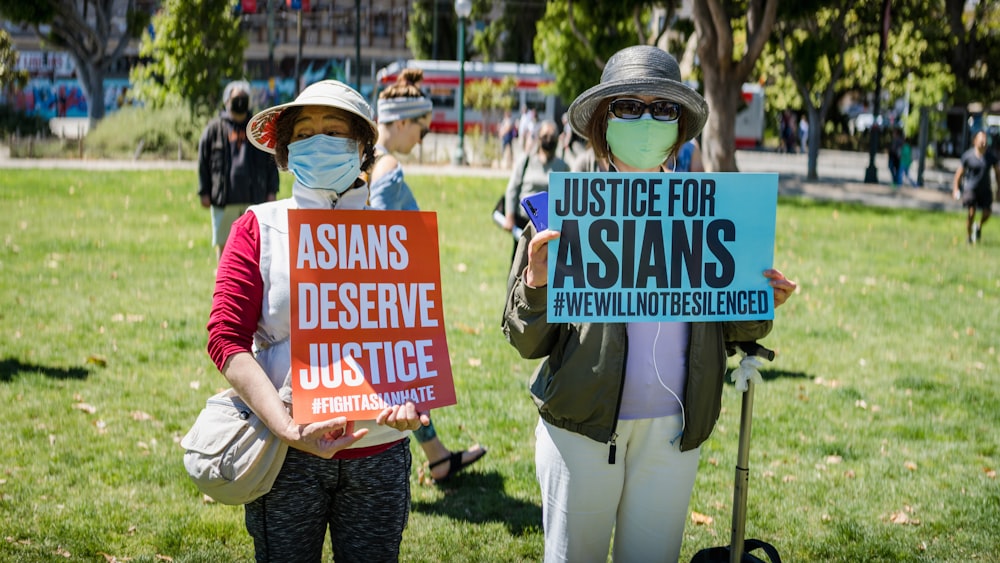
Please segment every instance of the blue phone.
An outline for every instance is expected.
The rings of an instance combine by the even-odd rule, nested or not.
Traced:
[[[521,200],[521,205],[538,232],[548,229],[548,196],[547,192],[540,192],[526,197]]]

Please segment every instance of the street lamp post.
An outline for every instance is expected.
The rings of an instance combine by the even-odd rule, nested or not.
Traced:
[[[875,163],[876,155],[879,149],[879,136],[882,130],[879,124],[881,93],[881,86],[890,17],[891,0],[883,0],[880,44],[877,62],[873,121],[869,131],[870,144],[869,151],[869,164],[865,176],[865,183],[878,183],[877,170]]]
[[[464,144],[464,90],[465,74],[464,70],[465,58],[465,30],[467,19],[471,14],[472,4],[471,0],[455,0],[454,7],[459,20],[458,36],[459,79],[457,96],[458,110],[458,143],[453,155],[452,161],[453,165],[465,165]]]

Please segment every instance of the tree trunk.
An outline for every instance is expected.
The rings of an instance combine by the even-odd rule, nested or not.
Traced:
[[[92,130],[105,115],[104,98],[104,72],[100,65],[92,63],[85,58],[71,52],[71,57],[75,64],[77,76],[87,102],[88,124]]]
[[[710,114],[703,133],[703,160],[706,170],[712,172],[734,172],[738,170],[735,159],[735,118],[742,94],[742,85],[750,74],[771,32],[776,14],[777,0],[750,0],[741,7],[745,9],[746,35],[746,46],[740,57],[734,57],[734,32],[730,15],[737,8],[733,2],[725,0],[699,0],[694,3],[692,12],[698,37],[698,51],[704,78],[704,91]]]
[[[823,116],[826,112],[820,109],[810,105],[807,112],[809,127],[807,139],[808,162],[807,169],[807,180],[814,181],[818,179],[818,155],[820,147],[822,135],[822,125],[824,121]]]
[[[736,80],[737,90],[732,88],[733,80],[725,70],[721,69],[717,72],[709,72],[703,66],[705,83],[705,96],[710,111],[702,136],[702,156],[706,171],[715,172],[737,172],[738,168],[735,157],[735,118],[740,101],[742,82]]]

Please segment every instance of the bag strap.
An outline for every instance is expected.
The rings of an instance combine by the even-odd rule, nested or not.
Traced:
[[[773,545],[758,539],[746,539],[744,542],[744,554],[757,549],[762,550],[767,556],[771,563],[781,563],[781,559],[777,550]]]

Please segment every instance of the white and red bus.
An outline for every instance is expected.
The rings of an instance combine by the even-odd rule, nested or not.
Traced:
[[[744,83],[742,87],[742,98],[744,103],[736,115],[734,136],[736,149],[752,149],[760,147],[763,141],[765,118],[764,87],[755,83]]]
[[[407,60],[392,63],[378,71],[376,78],[378,91],[395,83],[401,70],[408,67],[422,69],[424,78],[421,87],[433,102],[434,108],[431,130],[437,133],[458,133],[458,107],[459,61]],[[467,61],[465,65],[465,85],[487,78],[499,83],[505,76],[512,76],[516,82],[513,112],[516,118],[522,108],[537,109],[538,120],[556,120],[557,98],[554,94],[544,92],[543,87],[554,87],[555,77],[547,72],[539,65],[501,62],[491,63]],[[466,107],[464,111],[464,129],[468,132],[487,126],[492,130],[497,126],[498,116],[492,116],[489,123],[484,123],[484,117],[479,111]]]

